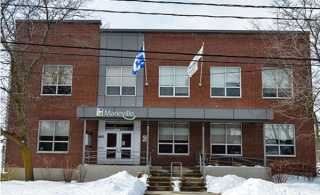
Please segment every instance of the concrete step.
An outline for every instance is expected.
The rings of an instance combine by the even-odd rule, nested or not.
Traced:
[[[149,181],[149,186],[165,186],[172,187],[172,185],[171,181]]]
[[[187,183],[192,182],[190,183],[195,182],[200,182],[204,183],[204,178],[200,177],[183,177],[182,183],[183,181],[183,183]]]
[[[149,173],[153,176],[162,177],[171,177],[171,173],[168,173],[154,172]],[[182,173],[182,176],[185,177],[200,177],[203,175],[200,173]],[[173,173],[172,176],[175,177],[180,177],[180,173]]]
[[[205,186],[204,182],[198,181],[200,182],[184,182],[183,181],[182,186],[190,186],[188,187],[192,186],[203,187]]]
[[[149,186],[147,190],[150,191],[173,191],[173,187],[163,186]]]
[[[161,170],[151,170],[150,173],[155,173],[153,172],[162,173],[171,173],[171,171],[169,168],[169,170],[163,169],[159,169]],[[186,169],[188,170],[184,170],[181,172],[186,173],[201,173],[200,170],[194,170]],[[180,173],[180,170],[173,170],[172,172],[175,173]]]
[[[171,166],[152,166],[151,169],[151,171],[162,170],[166,170],[170,171],[171,170]],[[200,170],[200,168],[195,166],[183,166],[182,168],[183,172],[185,170]],[[174,171],[175,170],[179,170],[181,168],[178,166],[173,166]]]
[[[200,192],[201,191],[202,192],[206,191],[206,188],[205,187],[193,186],[182,186],[180,189],[180,191],[185,191]]]
[[[162,177],[156,176],[152,176],[149,178],[149,182],[171,182],[171,177]]]

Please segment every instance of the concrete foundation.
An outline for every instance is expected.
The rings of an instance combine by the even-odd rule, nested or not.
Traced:
[[[56,168],[47,169],[43,168],[34,168],[34,179],[37,180],[42,180],[59,181],[63,181],[63,178],[61,174],[62,169]],[[15,174],[16,176],[15,180],[25,180],[25,169],[23,168],[12,168],[19,173]],[[78,170],[74,169],[74,173],[72,179],[73,180],[77,180],[77,171]]]
[[[136,177],[138,172],[142,172],[144,174],[148,174],[148,166],[144,166],[124,165],[79,165],[79,167],[78,169],[83,171],[87,170],[85,179],[84,180],[85,182],[89,181],[93,181],[111,176],[112,175],[125,170],[130,174]],[[80,179],[80,171],[79,171],[78,172],[78,176]]]
[[[270,179],[267,174],[268,168],[262,167],[244,167],[226,166],[205,166],[204,169],[205,175],[220,177],[230,174],[231,175],[236,175],[240,177],[247,178],[245,179],[252,178],[256,178],[270,181]]]

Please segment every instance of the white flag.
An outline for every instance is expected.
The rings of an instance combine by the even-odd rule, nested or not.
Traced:
[[[203,45],[197,54],[190,63],[187,70],[189,77],[193,77],[192,76],[198,69],[198,61],[201,57],[202,59],[203,49],[204,46]]]

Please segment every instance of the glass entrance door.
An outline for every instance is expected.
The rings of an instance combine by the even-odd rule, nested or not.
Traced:
[[[130,164],[132,157],[132,140],[133,136],[132,135],[132,131],[128,132],[129,131],[117,131],[119,132],[111,131],[107,131],[106,134],[107,144],[106,142],[107,147],[106,148],[106,162],[112,164]]]

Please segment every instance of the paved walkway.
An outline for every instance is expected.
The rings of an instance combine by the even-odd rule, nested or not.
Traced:
[[[210,195],[217,195],[219,194],[215,194],[206,192],[184,192],[168,191],[148,191],[144,194],[149,195],[147,194],[154,195],[194,195],[192,194],[197,195],[207,195],[205,194]]]

